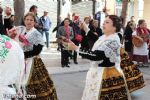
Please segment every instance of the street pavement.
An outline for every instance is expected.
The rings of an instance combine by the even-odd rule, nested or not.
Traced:
[[[60,52],[57,51],[56,48],[51,48],[50,50],[46,50],[44,49],[41,55],[41,57],[47,68],[50,74],[55,74],[70,73],[74,72],[87,71],[89,69],[90,65],[90,61],[85,59],[81,59],[81,57],[78,57],[78,64],[74,64],[73,60],[71,58],[70,63],[70,68],[66,67],[62,68],[61,65],[61,57]]]
[[[83,59],[82,60],[79,56],[78,59],[78,63],[80,64],[75,65],[71,59],[71,61],[70,68],[61,68],[60,59],[60,52],[59,52],[54,48],[49,49],[51,50],[46,50],[46,49],[42,51],[41,57],[46,66],[51,77],[54,82],[57,92],[57,93],[59,100],[81,100],[82,95],[84,88],[86,76],[86,74],[90,66],[90,61]],[[150,90],[150,67],[147,68],[140,68],[140,69],[143,73],[145,81],[146,86],[143,88],[136,91],[132,93],[131,94],[132,100],[150,100],[150,94],[149,96]],[[148,65],[150,66],[150,64]]]

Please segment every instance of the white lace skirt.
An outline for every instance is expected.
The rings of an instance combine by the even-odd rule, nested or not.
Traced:
[[[124,77],[122,73],[118,71],[115,67],[91,67],[88,72],[87,74],[85,88],[83,93],[82,100],[108,100],[106,99],[111,100],[130,100],[130,98],[126,83],[126,80],[125,82]]]

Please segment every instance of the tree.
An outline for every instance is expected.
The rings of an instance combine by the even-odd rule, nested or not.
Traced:
[[[121,16],[123,20],[123,26],[125,26],[126,19],[127,15],[128,5],[129,0],[122,0],[122,9]]]
[[[21,25],[22,23],[25,10],[25,1],[23,0],[14,0],[14,6],[15,18],[14,25],[17,26]]]

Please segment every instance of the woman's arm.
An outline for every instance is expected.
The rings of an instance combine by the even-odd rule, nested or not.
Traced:
[[[40,54],[41,50],[42,52],[43,45],[37,44],[39,45],[34,45],[33,48],[33,50],[31,51],[24,52],[25,58],[29,58]]]
[[[88,51],[80,49],[79,51],[79,55],[83,57],[84,58],[94,61],[98,61],[107,59],[107,57],[105,55],[104,51],[97,50],[93,51],[89,51],[88,49]]]

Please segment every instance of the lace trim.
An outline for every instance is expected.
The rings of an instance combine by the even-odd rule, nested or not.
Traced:
[[[44,45],[44,40],[43,42],[42,34],[36,30],[33,31],[29,33],[27,33],[26,37],[29,43],[29,46],[24,46],[24,51],[29,51],[33,50],[33,45],[38,45],[39,44]]]
[[[117,41],[115,40],[107,40],[97,49],[104,51],[106,58],[107,56],[110,60],[110,62],[115,63],[113,62],[118,62],[117,56],[118,58],[120,55],[120,51],[119,47],[120,47]]]

